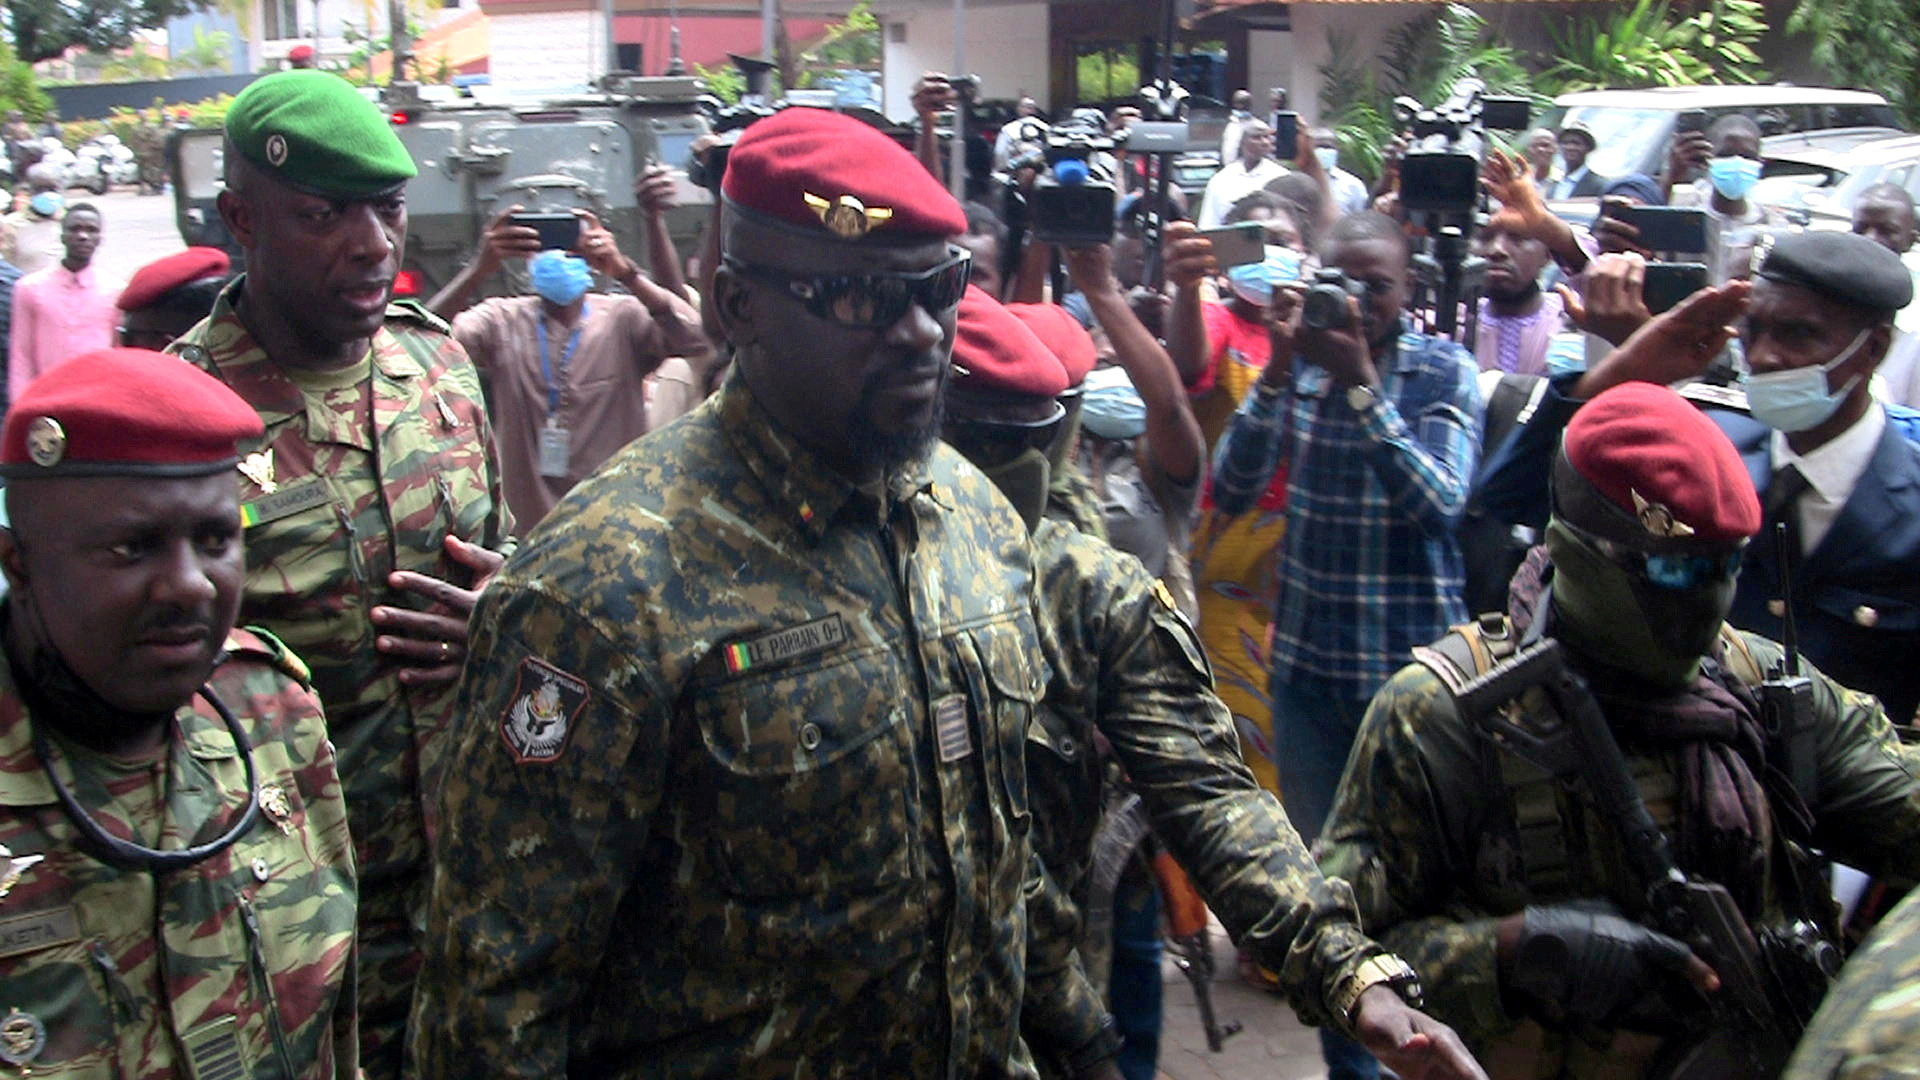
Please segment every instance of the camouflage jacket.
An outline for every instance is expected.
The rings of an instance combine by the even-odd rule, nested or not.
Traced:
[[[567,496],[530,536],[479,605],[448,765],[413,1048],[421,1077],[1030,1077],[1017,1029],[1026,936],[1022,894],[1032,868],[1023,745],[1041,685],[1025,528],[986,478],[944,445],[870,495],[849,485],[781,431],[737,377],[691,415],[627,447]]]
[[[1885,918],[1864,946],[1848,960],[1838,981],[1828,993],[1781,1077],[1785,1080],[1909,1080],[1920,1075],[1920,892],[1911,893]]]
[[[141,1080],[243,1076],[281,1080],[352,1079],[358,1066],[354,1024],[355,874],[342,795],[318,699],[295,679],[300,664],[269,639],[236,629],[209,685],[240,721],[251,743],[263,808],[255,825],[236,844],[194,865],[162,874],[120,868],[92,857],[57,799],[32,746],[30,722],[4,660],[0,659],[0,893],[0,1068],[3,1075]],[[202,695],[177,711],[167,754],[147,767],[113,763],[52,735],[54,769],[89,814],[110,832],[165,851],[206,843],[232,828],[246,803],[245,764],[223,721]]]
[[[1305,1021],[1318,1024],[1331,1018],[1326,995],[1360,962],[1383,951],[1361,933],[1352,894],[1344,883],[1323,877],[1275,797],[1259,788],[1242,760],[1230,714],[1212,690],[1212,675],[1196,636],[1166,590],[1135,558],[1049,518],[1034,533],[1037,586],[1036,617],[1050,680],[1026,750],[1035,819],[1034,845],[1047,871],[1042,892],[1031,902],[1030,999],[1023,1018],[1037,1047],[1070,1052],[1091,1038],[1099,1017],[1071,976],[1056,974],[1079,937],[1080,915],[1102,803],[1095,745],[1104,739],[1147,809],[1155,834],[1188,872],[1226,928],[1281,976],[1291,1004]]]
[[[1633,1076],[1659,1046],[1651,1037],[1622,1032],[1603,1050],[1564,1033],[1549,1032],[1505,1009],[1497,976],[1494,933],[1498,919],[1532,905],[1601,898],[1630,913],[1644,907],[1644,884],[1630,877],[1615,828],[1594,811],[1581,783],[1562,784],[1539,772],[1539,801],[1514,786],[1525,770],[1459,716],[1441,678],[1422,664],[1398,671],[1375,697],[1365,715],[1323,837],[1322,869],[1353,882],[1364,924],[1418,970],[1432,1014],[1455,1027],[1496,1076]],[[1803,667],[1813,681],[1821,796],[1813,806],[1815,846],[1848,865],[1910,880],[1920,871],[1920,788],[1878,703]],[[1657,821],[1670,825],[1676,771],[1672,754],[1642,755],[1626,744],[1627,761]],[[1741,632],[1759,671],[1780,660],[1779,645]],[[1534,879],[1546,865],[1556,866],[1552,881]],[[1542,803],[1522,823],[1522,803]],[[1537,854],[1549,843],[1559,855]]]

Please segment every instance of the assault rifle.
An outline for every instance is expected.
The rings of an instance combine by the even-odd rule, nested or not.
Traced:
[[[1461,688],[1455,696],[1460,714],[1494,742],[1555,776],[1579,775],[1599,806],[1600,816],[1616,826],[1631,870],[1645,887],[1645,919],[1651,927],[1687,944],[1718,973],[1721,985],[1711,1002],[1715,1022],[1695,1037],[1681,1038],[1649,1071],[1655,1077],[1742,1080],[1778,1077],[1807,1021],[1786,1004],[1793,998],[1771,964],[1761,938],[1756,936],[1726,889],[1717,883],[1689,879],[1674,863],[1667,843],[1633,781],[1622,753],[1586,681],[1566,664],[1560,643],[1544,638]],[[1535,726],[1505,715],[1502,707],[1529,689],[1539,689],[1551,704],[1558,721]]]

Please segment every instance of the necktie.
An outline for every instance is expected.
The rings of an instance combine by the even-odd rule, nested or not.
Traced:
[[[1770,530],[1775,523],[1784,522],[1787,526],[1788,553],[1796,563],[1804,554],[1797,500],[1810,488],[1810,483],[1795,465],[1788,464],[1775,472],[1769,485],[1764,505],[1764,522]]]

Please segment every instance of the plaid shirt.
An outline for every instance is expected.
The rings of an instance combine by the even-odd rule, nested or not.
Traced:
[[[1277,468],[1290,466],[1286,531],[1271,659],[1280,678],[1304,689],[1363,702],[1409,659],[1410,648],[1433,641],[1464,618],[1462,561],[1453,532],[1467,501],[1478,452],[1482,409],[1472,355],[1455,343],[1403,331],[1384,370],[1379,404],[1365,414],[1356,414],[1326,371],[1296,358],[1291,394],[1258,382],[1231,423],[1217,454],[1213,487],[1215,505],[1230,515],[1252,506]]]

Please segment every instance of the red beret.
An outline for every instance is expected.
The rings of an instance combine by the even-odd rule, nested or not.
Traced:
[[[966,232],[965,214],[951,194],[912,154],[872,126],[838,113],[809,108],[787,108],[747,128],[729,153],[723,181],[723,195],[740,208],[849,240],[868,235],[954,237]]]
[[[288,52],[287,57],[289,61],[311,60],[315,55],[313,47],[309,44],[304,43],[292,47]]]
[[[976,286],[969,286],[959,305],[952,361],[955,366],[953,386],[956,390],[1056,398],[1068,389],[1067,373],[1055,354],[1007,308]]]
[[[1603,392],[1578,411],[1565,431],[1563,449],[1568,466],[1641,531],[1627,535],[1731,543],[1754,536],[1762,526],[1761,508],[1747,468],[1731,442],[1713,422],[1673,390],[1651,383],[1629,382]]]
[[[13,402],[0,437],[0,475],[12,479],[72,476],[200,476],[231,468],[237,460],[237,442],[262,436],[263,423],[252,408],[223,383],[180,358],[147,350],[118,348],[90,352],[63,362],[34,379]]]
[[[209,277],[224,277],[231,271],[230,259],[224,251],[209,247],[191,247],[148,264],[137,271],[121,293],[117,305],[122,312],[139,310],[154,303],[167,293],[183,285]]]
[[[1006,305],[1041,341],[1059,360],[1064,367],[1069,388],[1079,386],[1097,363],[1097,350],[1091,335],[1063,306],[1044,303],[1018,303]]]

